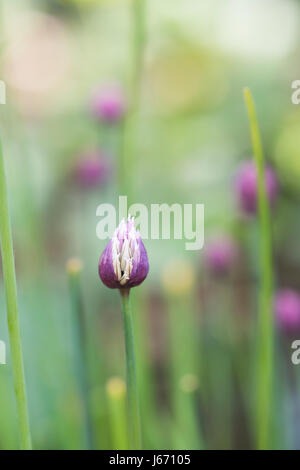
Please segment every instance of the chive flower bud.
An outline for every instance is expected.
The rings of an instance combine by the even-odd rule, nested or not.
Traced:
[[[74,170],[75,175],[75,179],[79,186],[83,188],[92,188],[100,186],[106,183],[109,178],[111,171],[110,165],[107,158],[100,152],[96,150],[88,150],[83,153],[79,158],[76,163]]]
[[[220,276],[228,274],[234,265],[236,260],[238,251],[236,246],[233,240],[226,236],[221,236],[214,239],[209,242],[205,250],[205,258],[206,264],[211,273],[217,276]]]
[[[135,229],[134,222],[134,218],[129,216],[127,222],[123,219],[115,231],[113,236],[102,253],[99,263],[99,274],[100,278],[105,285],[110,288],[127,289],[137,286],[143,282],[147,276],[149,269],[148,256],[139,232]]]
[[[80,259],[75,257],[69,259],[66,264],[66,269],[67,273],[71,276],[77,276],[82,270],[82,263]]]
[[[196,281],[196,275],[195,270],[193,266],[189,261],[182,259],[175,259],[170,261],[163,266],[161,278],[162,285],[168,295],[177,296],[183,295],[191,291]]]
[[[95,94],[92,100],[91,105],[91,112],[95,119],[105,122],[109,124],[113,124],[119,121],[123,118],[126,111],[126,105],[124,96],[120,88],[115,86],[109,86],[109,87],[102,89]]]
[[[253,161],[245,161],[240,168],[236,177],[236,194],[239,206],[243,213],[250,215],[256,214],[257,209],[258,189],[257,169]],[[279,191],[279,185],[277,177],[274,171],[270,166],[266,166],[265,171],[265,184],[267,196],[270,206],[274,207]]]
[[[275,298],[275,312],[277,321],[280,327],[281,327],[287,332],[292,332],[295,330],[300,328],[300,295],[292,289],[286,288],[278,291]]]

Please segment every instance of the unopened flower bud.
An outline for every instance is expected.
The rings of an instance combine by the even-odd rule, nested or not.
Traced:
[[[80,259],[78,258],[71,258],[67,261],[66,265],[66,269],[67,273],[71,276],[75,276],[79,274],[82,270],[82,263]]]
[[[129,216],[127,222],[123,219],[118,227],[115,231],[113,236],[102,253],[99,263],[99,275],[103,283],[109,288],[128,289],[137,286],[142,283],[147,276],[149,269],[148,256],[139,232],[135,228],[134,223],[134,219]]]
[[[295,330],[300,328],[300,297],[299,293],[291,289],[283,289],[278,291],[275,298],[275,312],[278,324],[285,330],[288,332],[291,332]]]
[[[240,209],[247,215],[251,215],[255,214],[257,210],[258,188],[257,168],[252,160],[243,163],[237,174],[236,181],[236,193]],[[279,185],[276,174],[270,166],[266,166],[265,171],[265,187],[268,200],[271,207],[275,205],[279,190]]]
[[[109,86],[108,88],[102,89],[96,93],[92,100],[91,109],[93,116],[97,119],[101,120],[110,124],[115,123],[121,120],[125,114],[126,106],[124,96],[120,88],[116,86]]]
[[[108,180],[111,170],[108,160],[105,155],[100,152],[96,150],[90,150],[83,153],[79,158],[77,162],[74,170],[76,182],[83,188],[90,188],[97,187],[103,184]]]
[[[112,377],[107,381],[106,386],[106,390],[108,395],[115,398],[119,398],[125,396],[126,392],[126,386],[125,381],[118,377]]]
[[[210,241],[205,249],[205,258],[206,264],[209,270],[215,275],[223,275],[227,274],[233,266],[237,257],[237,248],[233,240],[227,236],[221,236]]]
[[[166,264],[163,268],[162,273],[162,284],[166,292],[172,295],[181,295],[191,291],[195,283],[196,276],[195,271],[193,265],[186,260],[180,259],[175,259]]]

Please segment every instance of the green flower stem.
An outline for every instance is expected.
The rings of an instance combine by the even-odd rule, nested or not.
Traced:
[[[128,450],[128,429],[126,403],[126,387],[125,382],[121,379],[117,377],[109,379],[106,385],[106,392],[108,401],[109,411],[109,417],[110,425],[113,441],[113,449],[118,450]]]
[[[127,392],[128,404],[128,415],[130,439],[130,450],[141,450],[141,445],[140,418],[136,372],[135,355],[134,344],[133,323],[132,312],[129,297],[130,289],[120,289],[122,305],[124,330],[125,339],[126,359]]]
[[[257,445],[259,449],[266,449],[270,447],[270,432],[272,401],[273,352],[274,334],[272,308],[273,276],[270,211],[264,181],[264,157],[258,125],[254,104],[251,93],[249,89],[245,89],[244,93],[249,119],[255,162],[258,174],[258,207],[260,230],[260,267],[261,271],[258,328],[258,356],[257,371],[258,375],[257,392],[257,407],[256,411],[257,427]]]
[[[232,398],[234,395],[233,362],[235,355],[235,340],[239,333],[237,333],[237,321],[234,317],[231,287],[230,282],[226,283],[224,279],[215,279],[213,293],[212,306],[213,310],[209,314],[212,320],[211,327],[214,332],[215,342],[215,346],[211,354],[211,358],[210,369],[213,385],[211,393],[216,404],[214,408],[215,416],[219,421],[215,434],[216,438],[220,440],[216,444],[218,448],[231,449],[234,442],[232,416],[233,418],[233,402]],[[219,305],[222,305],[222,312],[218,311]]]
[[[172,295],[168,294],[167,303],[168,301],[169,318],[170,352],[169,354],[171,375],[170,379],[172,402],[172,406],[175,422],[178,429],[177,437],[174,443],[177,449],[187,448],[200,449],[204,448],[200,430],[200,425],[197,418],[196,413],[191,413],[192,404],[193,400],[190,394],[185,392],[180,385],[183,377],[193,377],[199,381],[198,361],[200,354],[197,342],[197,326],[193,312],[192,294],[190,291],[183,294]]]
[[[180,448],[187,448],[193,450],[199,450],[204,449],[203,437],[201,433],[197,407],[197,403],[199,402],[198,377],[192,374],[188,374],[181,377],[179,383],[177,386],[181,395],[180,400],[180,410],[176,418],[180,417],[180,426],[184,440],[180,442],[181,446]]]
[[[140,312],[134,318],[135,342],[137,371],[140,402],[140,407],[143,418],[142,427],[142,434],[147,444],[147,448],[156,449],[163,444],[165,435],[162,429],[161,416],[157,413],[155,395],[155,385],[153,361],[151,355],[151,347],[149,341],[149,327],[146,291],[142,288],[136,289],[131,293],[131,301],[134,311]]]
[[[132,100],[133,106],[137,107],[139,99],[141,83],[143,64],[143,58],[146,39],[146,33],[145,22],[146,0],[134,0],[133,3],[133,65],[132,88]]]
[[[83,305],[83,301],[80,286],[80,278],[81,266],[78,260],[74,259],[69,261],[67,268],[70,295],[72,311],[73,341],[74,345],[74,353],[76,376],[83,412],[84,448],[89,449],[93,449],[93,428],[90,413],[89,391],[87,373],[86,352],[87,348],[85,330],[86,332],[86,325]]]
[[[127,195],[129,204],[132,203],[135,195],[135,182],[133,178],[135,165],[136,147],[136,141],[139,108],[141,89],[143,66],[143,61],[146,38],[145,17],[146,19],[145,10],[146,0],[132,0],[132,41],[131,50],[132,55],[129,88],[129,98],[130,104],[124,124],[122,148],[120,157],[119,180],[120,194]]]
[[[22,449],[28,450],[32,449],[29,421],[26,392],[20,331],[17,298],[17,293],[15,268],[11,229],[8,205],[7,193],[3,157],[2,148],[0,142],[0,237],[2,252],[2,256],[3,274],[5,286],[8,326],[13,369],[14,383],[19,421],[21,444]]]

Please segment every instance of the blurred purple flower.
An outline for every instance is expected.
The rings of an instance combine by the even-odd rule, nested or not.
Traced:
[[[242,211],[248,215],[255,214],[257,209],[257,172],[256,167],[253,161],[249,160],[242,164],[237,174],[236,181],[236,192],[239,205]],[[265,180],[267,196],[271,207],[275,205],[279,190],[279,184],[274,170],[268,165],[265,170]]]
[[[125,98],[123,93],[120,87],[110,85],[109,87],[103,88],[96,92],[92,99],[91,106],[91,111],[93,115],[96,119],[102,120],[110,124],[115,123],[122,119],[126,111],[126,107]]]
[[[218,275],[224,275],[228,273],[234,264],[236,259],[238,250],[236,245],[234,241],[230,238],[226,236],[221,236],[209,242],[205,250],[205,255],[206,263],[209,269],[213,274]]]
[[[300,295],[295,291],[291,289],[286,288],[277,292],[275,299],[275,312],[278,324],[285,330],[288,332],[291,332],[295,330],[300,328]]]
[[[76,164],[74,172],[77,183],[81,186],[87,188],[96,187],[103,184],[107,182],[111,172],[111,168],[109,163],[105,155],[98,151],[94,150],[89,150],[91,151],[87,151],[81,155]]]
[[[113,236],[102,253],[99,263],[99,275],[103,283],[110,288],[128,289],[137,286],[143,282],[147,276],[149,269],[147,253],[143,243],[139,232],[135,230],[134,219],[129,216],[127,222],[123,219],[115,231]]]

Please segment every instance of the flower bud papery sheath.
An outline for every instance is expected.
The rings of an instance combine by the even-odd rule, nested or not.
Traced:
[[[147,276],[149,269],[148,256],[139,232],[134,228],[134,219],[129,216],[127,222],[123,219],[115,231],[113,236],[102,253],[99,263],[99,274],[100,278],[105,285],[110,288],[127,289],[137,286],[143,282]]]

